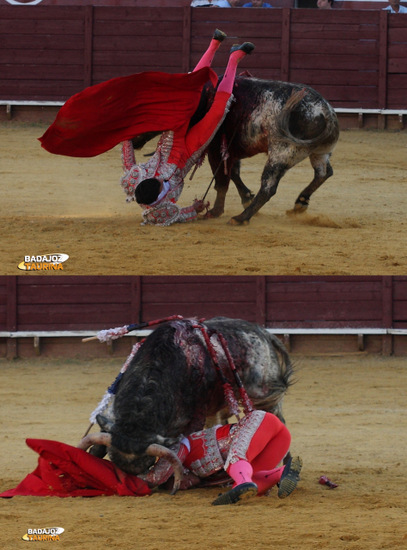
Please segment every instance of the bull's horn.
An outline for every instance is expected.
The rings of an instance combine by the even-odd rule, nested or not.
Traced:
[[[106,432],[111,432],[114,422],[110,419],[105,416],[99,414],[97,415],[96,416],[96,420],[101,429]]]
[[[89,434],[83,438],[77,446],[77,447],[86,451],[90,446],[97,444],[107,446],[107,447],[111,445],[111,434],[109,433],[100,432],[100,433]]]
[[[157,444],[151,444],[145,451],[147,455],[165,459],[170,463],[173,468],[174,472],[174,485],[171,494],[175,494],[178,490],[180,486],[181,481],[183,477],[183,466],[178,456],[174,452],[167,448],[161,445]]]

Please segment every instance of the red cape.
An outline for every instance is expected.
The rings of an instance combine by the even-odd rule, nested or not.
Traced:
[[[73,96],[62,106],[54,122],[39,140],[44,148],[51,153],[77,157],[92,157],[107,151],[121,142],[147,132],[161,132],[167,130],[180,130],[186,132],[191,118],[198,106],[204,84],[210,80],[216,86],[217,76],[211,68],[204,68],[195,72],[184,74],[169,74],[161,72],[144,72],[124,77],[120,77],[92,86]]]
[[[16,487],[0,494],[0,497],[11,497],[19,495],[28,496],[48,496],[69,497],[82,496],[87,497],[103,495],[142,496],[151,494],[151,490],[144,481],[133,475],[128,475],[119,470],[110,461],[95,457],[80,449],[59,442],[39,439],[27,439],[26,442],[28,446],[40,455],[37,468],[30,474]]]

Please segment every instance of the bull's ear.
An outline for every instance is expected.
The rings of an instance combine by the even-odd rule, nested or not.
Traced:
[[[99,413],[96,417],[97,422],[101,429],[102,430],[106,432],[110,432],[112,427],[114,423],[106,417],[100,414]]]

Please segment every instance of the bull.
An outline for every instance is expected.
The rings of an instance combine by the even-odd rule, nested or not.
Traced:
[[[212,350],[216,351],[217,361],[214,362],[200,326],[193,320],[179,320],[163,324],[150,334],[135,355],[121,379],[111,410],[96,418],[103,432],[86,435],[78,446],[85,450],[94,444],[97,456],[103,456],[106,448],[110,459],[125,472],[135,474],[145,472],[155,461],[155,457],[163,457],[170,461],[178,472],[182,471],[176,456],[170,449],[181,437],[203,428],[207,417],[222,409],[225,405],[224,382],[236,385],[225,351],[216,339],[216,334],[221,334],[226,343],[238,374],[255,407],[272,412],[284,421],[282,414],[282,398],[293,381],[293,367],[288,354],[280,340],[258,325],[242,320],[219,317],[206,321],[203,325],[208,335],[212,334],[211,342]]]
[[[289,169],[308,157],[314,170],[314,178],[301,192],[295,201],[294,212],[301,213],[307,209],[311,195],[334,173],[329,160],[339,137],[339,126],[336,114],[332,107],[317,91],[304,85],[277,81],[265,80],[244,76],[237,76],[233,92],[235,100],[222,125],[208,147],[208,158],[213,172],[216,172],[215,181],[216,199],[213,207],[208,213],[208,217],[218,217],[223,214],[226,195],[231,178],[236,186],[245,208],[239,215],[232,217],[229,223],[233,225],[248,224],[251,218],[276,193],[279,182]],[[241,180],[239,167],[241,159],[251,157],[259,153],[267,153],[267,159],[261,178],[261,186],[255,197]],[[210,103],[214,95],[214,88],[208,84],[204,90],[201,107],[206,102]],[[222,152],[225,148],[221,141],[226,138],[227,153],[226,170],[219,170],[222,160]]]
[[[213,208],[208,212],[207,217],[220,217],[224,212],[225,200],[230,181],[234,182],[245,210],[228,222],[233,225],[245,225],[276,192],[281,179],[289,169],[308,157],[314,170],[314,178],[301,192],[295,201],[294,213],[304,213],[308,207],[311,195],[334,173],[329,160],[339,137],[339,126],[336,114],[330,104],[315,90],[301,84],[259,79],[247,76],[237,76],[235,83],[233,93],[235,99],[225,119],[207,149],[208,157],[215,181],[216,198]],[[259,153],[267,153],[267,159],[261,178],[261,188],[255,196],[240,178],[240,160],[251,157]],[[204,88],[199,106],[191,121],[191,126],[199,121],[208,109],[213,99],[215,90],[209,82]],[[133,139],[133,144],[137,150],[158,133],[146,133]],[[222,160],[226,149],[228,159]],[[220,169],[225,161],[225,169]]]

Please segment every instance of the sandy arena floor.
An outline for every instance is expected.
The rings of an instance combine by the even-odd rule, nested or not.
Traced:
[[[230,188],[224,216],[213,220],[202,220],[192,224],[177,224],[168,228],[140,226],[141,210],[135,203],[127,204],[119,184],[121,165],[119,148],[93,159],[75,159],[52,155],[41,149],[38,139],[47,126],[4,123],[0,125],[0,246],[1,274],[22,274],[16,267],[25,257],[62,252],[71,256],[60,273],[65,274],[222,275],[252,274],[283,275],[297,274],[378,275],[407,273],[407,132],[387,132],[360,130],[343,131],[332,161],[335,173],[313,197],[307,214],[293,217],[285,213],[291,209],[298,194],[313,177],[308,160],[296,166],[283,178],[276,196],[252,220],[248,227],[227,226],[228,219],[242,211],[236,190]],[[189,205],[195,197],[202,197],[212,179],[207,161],[191,182],[187,181],[180,205]],[[260,155],[243,162],[243,180],[257,192],[265,158]],[[207,198],[213,203],[215,192],[211,189]],[[153,151],[153,145],[147,145],[142,154]]]
[[[14,550],[24,544],[21,539],[28,529],[56,526],[65,528],[58,546],[72,550],[86,548],[98,550],[103,546],[115,549],[133,548],[146,550],[235,549],[267,550],[271,548],[303,550],[401,550],[407,547],[407,502],[405,476],[405,455],[407,444],[406,368],[404,359],[361,355],[316,358],[296,357],[298,382],[290,390],[285,401],[285,416],[293,437],[292,451],[301,455],[304,462],[302,480],[293,494],[285,500],[278,500],[274,489],[269,497],[260,497],[235,506],[214,508],[210,504],[219,492],[219,488],[191,490],[172,496],[162,491],[149,497],[48,498],[20,497],[0,500],[0,542],[2,550]],[[37,457],[24,443],[26,437],[55,439],[75,445],[87,427],[89,415],[120,368],[120,361],[110,359],[97,362],[46,360],[40,357],[30,361],[0,362],[0,414],[7,431],[3,436],[0,464],[0,491],[11,488],[36,467]],[[323,473],[339,485],[334,491],[317,483]]]

